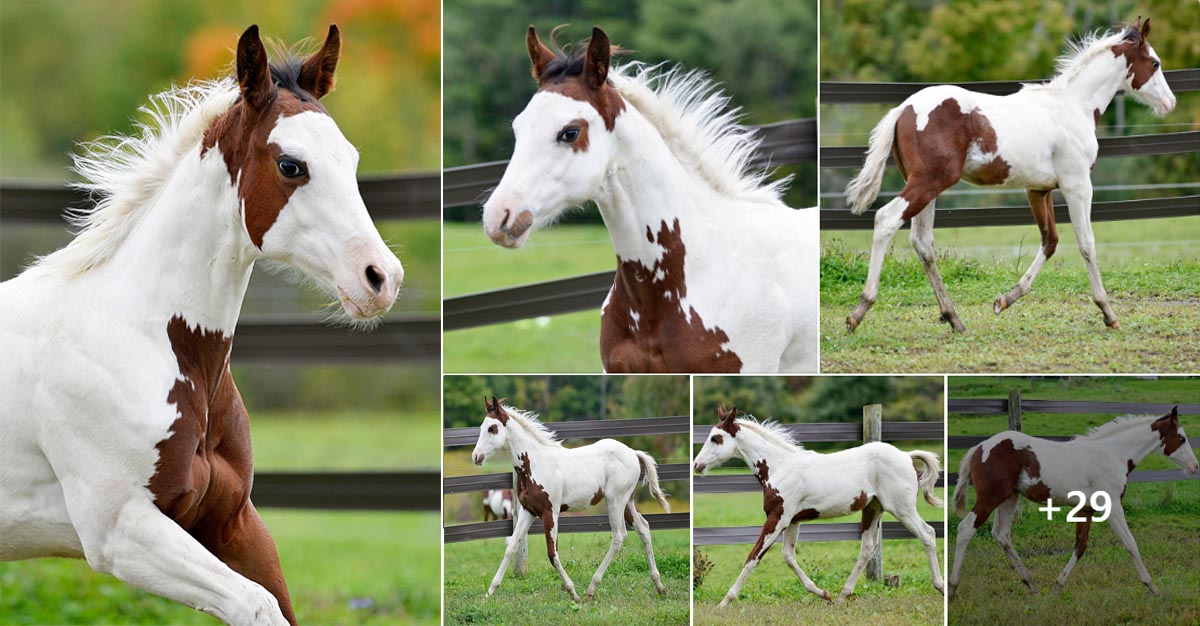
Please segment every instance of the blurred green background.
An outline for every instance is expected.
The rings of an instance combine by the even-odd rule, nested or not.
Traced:
[[[769,0],[578,0],[447,0],[445,7],[445,166],[452,167],[510,158],[514,140],[510,124],[536,91],[524,42],[527,27],[534,24],[544,41],[555,26],[568,25],[559,36],[560,45],[589,37],[592,25],[604,27],[613,42],[633,51],[620,61],[669,62],[706,70],[745,112],[744,123],[761,124],[816,116],[817,2],[773,2]],[[615,265],[612,245],[595,207],[569,212],[559,224],[539,232],[519,251],[501,249],[486,239],[479,224],[480,205],[449,208],[445,215],[445,265],[446,297],[612,269]],[[530,371],[599,372],[599,311],[570,314],[446,333],[444,357],[447,372]],[[777,175],[795,175],[785,200],[793,207],[811,207],[817,202],[817,171],[814,163],[780,169]]]
[[[330,23],[338,23],[344,38],[335,91],[322,101],[349,140],[361,150],[360,176],[437,171],[440,166],[440,3],[427,0],[304,0],[263,2],[155,0],[5,0],[0,7],[0,176],[6,182],[60,184],[75,177],[68,169],[74,144],[108,133],[130,133],[137,110],[151,95],[194,78],[216,78],[231,69],[238,35],[251,24],[259,24],[263,36],[289,45],[306,38],[322,39]],[[438,470],[440,441],[437,361],[372,364],[237,364],[233,372],[250,411],[257,471]],[[266,509],[261,511],[275,538],[301,623],[437,623],[440,608],[438,513],[324,512]],[[203,614],[136,590],[111,577],[94,574],[83,561],[48,559],[0,565],[0,623],[72,624],[77,623],[216,623]],[[440,224],[437,220],[381,221],[378,226],[406,266],[406,282],[392,315],[434,315],[440,310]],[[322,296],[256,269],[243,307],[244,315],[313,315],[324,303]],[[0,223],[0,278],[11,278],[33,256],[58,248],[71,238],[65,226]]]

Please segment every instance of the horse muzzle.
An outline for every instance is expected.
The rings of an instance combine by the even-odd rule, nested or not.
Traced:
[[[702,475],[706,474],[707,466],[703,463],[698,462],[694,464],[694,474]]]
[[[483,455],[478,453],[472,453],[472,460],[475,465],[478,466],[482,465],[485,459]]]
[[[522,207],[518,210],[502,209],[497,210],[490,220],[485,214],[484,224],[485,232],[491,241],[500,246],[512,249],[522,247],[534,227],[534,213],[528,208]]]

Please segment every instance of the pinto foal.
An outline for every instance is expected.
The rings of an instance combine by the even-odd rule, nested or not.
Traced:
[[[994,313],[1001,313],[1029,291],[1043,264],[1054,254],[1058,240],[1052,192],[1062,190],[1090,280],[1093,300],[1103,313],[1105,323],[1113,329],[1120,327],[1101,281],[1091,224],[1092,185],[1091,174],[1098,152],[1096,125],[1115,94],[1122,89],[1163,116],[1174,108],[1176,100],[1167,83],[1154,50],[1147,42],[1151,23],[1138,22],[1115,33],[1086,37],[1059,61],[1059,73],[1046,84],[1027,84],[1017,93],[1000,97],[945,85],[924,88],[887,113],[872,131],[864,169],[847,186],[846,197],[854,215],[863,213],[878,195],[889,154],[906,182],[901,193],[877,211],[868,275],[858,306],[846,318],[847,330],[853,333],[876,300],[883,261],[892,238],[903,224],[911,222],[911,241],[934,291],[943,319],[957,332],[965,331],[938,270],[933,238],[934,198],[960,180],[981,186],[1024,189],[1041,234],[1041,248],[1030,268],[1008,294],[995,298]]]
[[[1011,528],[1018,511],[1021,495],[1042,505],[1051,498],[1066,503],[1070,492],[1079,490],[1090,503],[1093,492],[1106,492],[1112,505],[1108,523],[1122,544],[1132,557],[1140,579],[1154,595],[1160,595],[1141,559],[1136,543],[1126,522],[1121,500],[1125,494],[1128,476],[1137,464],[1152,452],[1160,452],[1190,475],[1200,472],[1196,457],[1187,441],[1175,407],[1165,416],[1124,416],[1092,429],[1086,434],[1065,442],[1050,441],[1015,431],[1002,432],[971,448],[964,457],[959,470],[959,479],[952,498],[956,513],[963,518],[958,527],[954,561],[949,578],[949,594],[952,598],[958,585],[967,547],[971,539],[992,513],[996,513],[991,532],[1030,591],[1037,594],[1038,588],[1014,548],[1011,539]],[[1087,546],[1093,510],[1085,506],[1082,511],[1087,521],[1075,523],[1076,541],[1072,556],[1056,580],[1055,592],[1060,591]],[[967,485],[975,485],[976,501],[971,511],[967,510]]]
[[[781,425],[771,422],[760,422],[751,417],[737,418],[737,407],[727,411],[718,406],[718,421],[693,463],[695,472],[702,475],[735,455],[743,459],[753,470],[763,489],[763,508],[767,519],[741,573],[719,605],[726,606],[736,598],[742,585],[781,533],[784,537],[783,558],[800,580],[805,589],[829,601],[830,593],[817,587],[800,568],[795,553],[800,522],[838,517],[862,511],[862,543],[859,557],[839,597],[841,601],[853,593],[856,583],[876,547],[874,530],[880,526],[884,510],[892,514],[923,544],[929,560],[934,587],[943,592],[943,581],[937,557],[935,530],[921,518],[915,504],[919,491],[932,506],[941,507],[943,503],[932,493],[940,473],[937,454],[924,451],[903,452],[888,443],[875,442],[831,454],[821,454],[803,449]],[[915,470],[915,461],[924,465],[924,471]]]
[[[517,477],[517,497],[520,507],[500,566],[487,591],[490,598],[502,582],[510,561],[524,542],[534,520],[543,522],[548,558],[560,576],[564,588],[574,601],[581,601],[572,581],[559,560],[557,543],[559,514],[568,510],[582,510],[604,500],[612,533],[611,544],[587,588],[586,599],[592,598],[606,570],[621,548],[626,537],[626,522],[633,526],[644,547],[652,580],[659,593],[665,593],[655,561],[648,522],[636,509],[634,497],[641,472],[645,472],[644,483],[665,511],[670,512],[669,504],[660,488],[655,460],[648,454],[611,439],[603,439],[592,444],[569,449],[531,413],[505,406],[493,396],[490,401],[485,397],[486,416],[480,427],[479,439],[472,453],[472,460],[479,465],[498,452],[505,451],[510,455]]]

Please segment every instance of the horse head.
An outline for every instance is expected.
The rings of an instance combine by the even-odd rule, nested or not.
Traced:
[[[1159,58],[1148,42],[1150,30],[1150,19],[1142,20],[1140,15],[1136,23],[1125,28],[1121,42],[1112,48],[1113,56],[1124,57],[1127,72],[1124,77],[1123,88],[1136,99],[1149,107],[1158,115],[1166,115],[1175,108],[1176,99],[1165,78]]]
[[[696,456],[693,466],[694,472],[701,475],[706,475],[709,470],[720,465],[735,455],[737,446],[734,440],[739,429],[736,419],[738,411],[735,406],[727,411],[721,406],[717,406],[718,423],[711,431],[701,450]]]
[[[485,461],[507,445],[507,424],[509,418],[501,401],[492,396],[490,402],[485,395],[485,407],[486,415],[481,425],[477,443],[472,453],[472,460],[477,465],[482,465]]]
[[[1160,450],[1171,462],[1180,467],[1189,475],[1200,473],[1200,465],[1191,446],[1187,441],[1186,435],[1178,417],[1178,407],[1176,406],[1166,415],[1152,422],[1151,428],[1160,437]]]

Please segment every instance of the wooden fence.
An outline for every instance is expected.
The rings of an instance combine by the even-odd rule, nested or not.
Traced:
[[[866,405],[863,410],[863,423],[804,423],[784,425],[799,442],[893,441],[924,440],[944,441],[945,422],[883,422],[881,405]],[[754,544],[761,534],[761,526],[693,528],[693,546],[711,545]],[[762,488],[752,474],[694,477],[693,493],[731,493],[758,492]],[[862,533],[859,522],[842,523],[800,524],[797,542],[860,540]],[[900,522],[883,522],[880,531],[883,540],[915,538]],[[882,540],[874,558],[868,564],[867,575],[870,580],[882,576]],[[712,425],[697,425],[693,427],[692,440],[694,445],[703,445],[711,431]],[[931,523],[938,537],[945,537],[945,523],[939,520]],[[942,457],[940,446],[934,452]],[[938,487],[945,483],[939,477]]]

